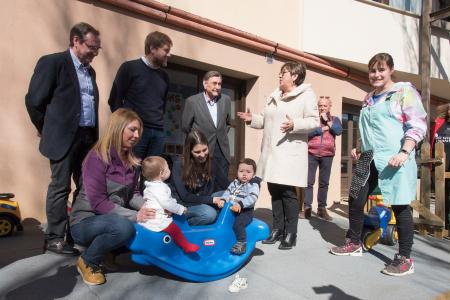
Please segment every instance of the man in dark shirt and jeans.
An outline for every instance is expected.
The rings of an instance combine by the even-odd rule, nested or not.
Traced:
[[[304,210],[299,214],[299,218],[308,220],[311,216],[313,197],[313,188],[315,181],[317,167],[319,167],[319,184],[317,196],[318,200],[318,205],[317,216],[328,221],[333,219],[329,215],[326,208],[327,202],[327,196],[330,176],[333,158],[335,155],[335,137],[341,135],[343,130],[339,117],[331,116],[330,112],[331,106],[331,101],[330,97],[321,96],[318,102],[318,106],[320,115],[320,127],[316,128],[313,132],[309,133],[308,144],[308,185],[305,190]]]
[[[164,114],[167,94],[169,87],[169,79],[167,73],[160,68],[167,66],[167,60],[170,56],[170,52],[172,45],[172,41],[166,34],[156,31],[147,35],[145,42],[145,56],[135,60],[125,62],[120,67],[114,80],[110,95],[108,102],[112,112],[121,107],[129,108],[135,111],[143,121],[144,127],[140,141],[134,148],[134,152],[139,158],[143,159],[148,156],[160,156],[164,151],[164,143],[165,139],[164,126]]]

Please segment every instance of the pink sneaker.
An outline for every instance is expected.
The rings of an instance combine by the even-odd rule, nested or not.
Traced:
[[[354,244],[351,240],[347,238],[345,243],[343,246],[339,246],[333,247],[330,251],[330,253],[339,256],[362,256],[362,249],[361,244]]]
[[[393,276],[402,276],[415,273],[414,272],[414,263],[412,259],[411,258],[407,258],[399,254],[395,254],[394,259],[391,263],[386,266],[382,271],[382,273]]]

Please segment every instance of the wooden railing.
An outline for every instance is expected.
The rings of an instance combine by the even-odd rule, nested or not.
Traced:
[[[414,218],[414,223],[420,234],[424,235],[428,233],[433,233],[435,237],[442,238],[445,230],[445,220],[448,216],[445,215],[446,196],[445,193],[445,179],[450,178],[450,172],[445,172],[445,159],[444,144],[441,142],[436,142],[434,150],[434,158],[430,158],[430,143],[423,143],[421,147],[421,158],[417,160],[420,168],[420,195],[419,200],[415,200],[411,204],[414,210],[418,212],[420,216],[419,218]],[[434,189],[435,193],[434,214],[430,209],[432,180],[431,182],[432,168],[434,165]]]

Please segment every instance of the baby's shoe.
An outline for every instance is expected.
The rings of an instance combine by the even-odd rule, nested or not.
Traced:
[[[237,274],[231,285],[229,286],[228,291],[232,293],[236,293],[240,291],[241,290],[245,289],[248,287],[247,280],[246,278],[242,278]]]
[[[238,241],[231,249],[230,252],[235,255],[241,255],[245,253],[246,251],[246,242],[242,242]]]

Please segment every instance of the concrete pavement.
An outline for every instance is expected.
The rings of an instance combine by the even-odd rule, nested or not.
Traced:
[[[119,272],[107,273],[107,284],[92,287],[85,285],[76,270],[75,265],[76,258],[69,258],[52,254],[41,254],[42,234],[36,221],[25,222],[25,231],[0,240],[0,299],[195,299],[367,299],[431,299],[450,290],[450,241],[415,235],[412,257],[415,259],[416,272],[412,275],[399,278],[383,275],[380,271],[393,256],[397,248],[378,244],[374,250],[359,257],[337,257],[328,253],[329,248],[342,242],[348,222],[345,216],[345,205],[336,205],[331,214],[335,219],[330,223],[314,217],[309,220],[299,220],[299,237],[296,248],[289,251],[278,250],[277,246],[258,244],[252,258],[239,272],[240,276],[248,278],[248,288],[236,294],[229,293],[227,289],[234,276],[213,282],[205,283],[194,283],[181,280],[156,268],[139,266],[130,261],[129,255],[119,255],[118,262],[122,267]],[[271,224],[271,212],[267,209],[258,209],[255,215]]]

